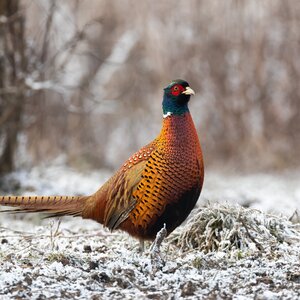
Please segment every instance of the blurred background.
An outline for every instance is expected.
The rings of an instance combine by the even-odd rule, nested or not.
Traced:
[[[10,172],[16,168],[27,168],[58,159],[69,166],[80,169],[102,168],[115,169],[133,152],[156,136],[160,130],[162,113],[161,109],[162,89],[173,79],[182,78],[187,80],[197,93],[189,105],[201,140],[207,168],[227,167],[238,170],[280,170],[299,167],[300,133],[300,2],[296,0],[277,0],[253,1],[232,0],[224,1],[212,0],[164,1],[104,0],[0,0],[0,174]]]

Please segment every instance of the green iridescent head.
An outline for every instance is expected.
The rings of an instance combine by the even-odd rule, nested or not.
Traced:
[[[164,89],[164,93],[162,107],[163,105],[163,114],[166,115],[181,115],[188,111],[188,102],[190,99],[190,95],[195,95],[194,91],[190,88],[188,83],[186,81],[179,79],[173,81],[165,88]]]

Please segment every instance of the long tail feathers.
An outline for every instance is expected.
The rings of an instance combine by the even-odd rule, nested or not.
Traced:
[[[0,205],[7,206],[18,207],[13,210],[0,210],[0,212],[11,212],[15,213],[22,212],[39,212],[46,213],[48,217],[52,217],[68,215],[73,216],[82,216],[82,212],[84,208],[86,201],[89,197],[73,196],[0,196]]]

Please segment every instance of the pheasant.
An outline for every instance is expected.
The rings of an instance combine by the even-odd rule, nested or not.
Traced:
[[[195,94],[186,81],[178,79],[171,82],[164,90],[162,106],[163,110],[163,117],[162,128],[157,138],[132,155],[108,181],[96,192],[89,196],[0,196],[0,205],[18,207],[15,211],[28,212],[39,212],[48,213],[51,218],[64,215],[79,216],[85,219],[93,219],[111,230],[120,229],[139,239],[143,248],[143,240],[153,240],[158,232],[165,224],[168,235],[187,218],[197,201],[202,188],[204,177],[204,167],[202,153],[198,137],[188,106],[190,96]]]

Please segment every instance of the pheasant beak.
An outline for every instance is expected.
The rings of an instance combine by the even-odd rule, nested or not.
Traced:
[[[189,95],[195,95],[195,93],[190,87],[186,87],[186,88],[182,93],[182,94]]]

